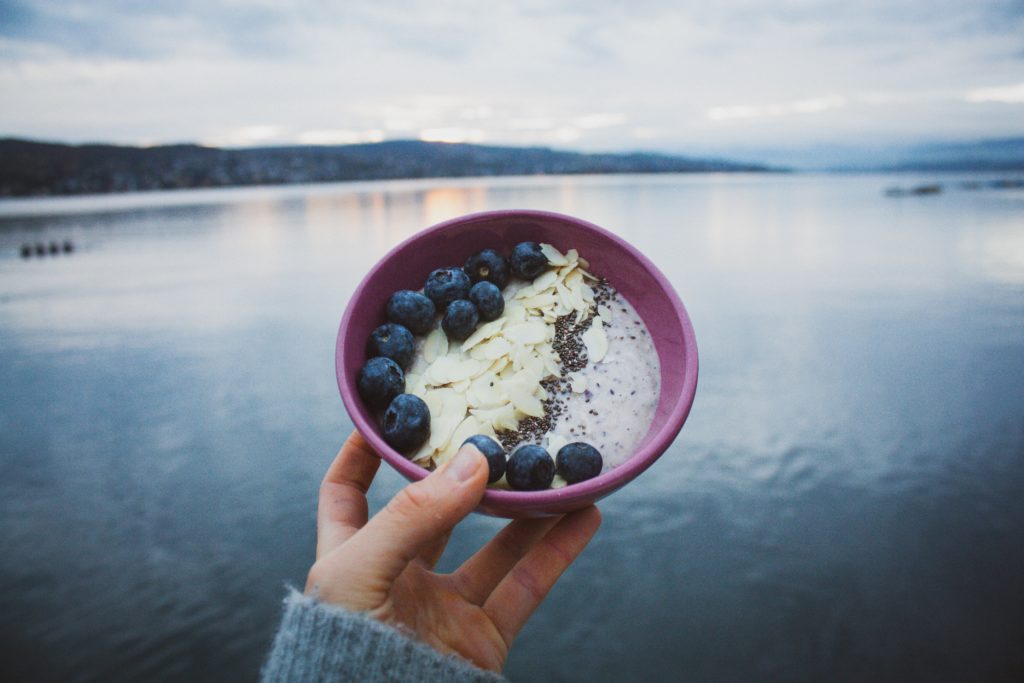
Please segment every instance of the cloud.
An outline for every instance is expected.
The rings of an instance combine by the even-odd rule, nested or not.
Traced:
[[[1024,82],[1000,87],[983,88],[972,90],[966,93],[964,97],[968,102],[977,103],[995,102],[1011,104],[1024,103]]]
[[[713,107],[707,111],[706,117],[712,121],[726,121],[738,119],[751,119],[792,115],[797,114],[813,114],[847,106],[847,98],[836,95],[829,95],[791,102],[762,105],[738,105]]]
[[[484,5],[468,0],[347,0],[343,2],[304,0],[91,0],[0,0],[0,134],[74,140],[169,141],[339,142],[425,135],[515,144],[571,145],[589,149],[644,148],[683,149],[697,141],[754,142],[908,135],[1024,133],[1024,110],[1016,84],[1022,83],[1020,52],[1024,27],[1024,4],[1004,0],[914,0],[907,2],[828,0],[738,0],[729,3],[589,0],[524,0]]]

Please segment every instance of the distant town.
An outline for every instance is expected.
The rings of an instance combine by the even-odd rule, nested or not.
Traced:
[[[124,192],[171,189],[439,177],[500,176],[510,175],[732,172],[763,172],[784,170],[758,164],[647,153],[582,153],[539,147],[524,148],[414,141],[399,141],[337,146],[302,146],[226,149],[187,144],[151,147],[138,147],[97,144],[67,145],[8,138],[0,140],[0,196],[37,196]]]

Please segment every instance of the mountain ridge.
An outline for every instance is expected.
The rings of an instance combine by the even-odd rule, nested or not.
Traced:
[[[77,145],[3,137],[0,141],[0,196],[37,196],[142,191],[167,189],[439,177],[577,174],[739,172],[775,172],[787,170],[766,165],[651,152],[589,153],[559,150],[546,147],[519,147],[401,140],[345,145],[299,145],[241,148],[219,148],[186,143],[146,147],[92,143]]]

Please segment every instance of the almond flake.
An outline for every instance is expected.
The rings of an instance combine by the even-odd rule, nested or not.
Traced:
[[[444,415],[431,422],[431,430],[428,445],[435,450],[442,450],[447,446],[453,433],[456,428],[463,420],[463,416]]]
[[[439,466],[451,458],[459,449],[466,439],[480,433],[481,429],[478,419],[474,415],[469,415],[455,428],[447,444],[435,458],[435,462]]]
[[[425,464],[425,461],[428,461],[436,450],[430,446],[429,441],[427,441],[416,451],[410,456],[410,460],[419,464]]]
[[[423,356],[427,363],[432,363],[439,357],[445,356],[448,352],[448,340],[446,335],[442,329],[439,327],[433,330],[425,339],[422,351]]]
[[[543,357],[543,362],[546,370],[549,376],[557,377],[561,376],[561,373],[558,361],[552,358],[550,354]]]
[[[542,243],[540,246],[541,251],[548,260],[549,263],[556,266],[564,265],[569,262],[564,255],[554,247],[549,244]]]
[[[491,337],[500,332],[506,321],[502,317],[481,326],[461,344],[461,349],[464,353],[480,342]]]
[[[550,289],[540,294],[524,299],[520,302],[525,309],[534,309],[543,310],[556,304],[557,302],[557,296],[554,289]]]
[[[551,286],[558,278],[558,272],[548,270],[535,278],[532,285],[535,291],[540,292]]]
[[[534,387],[522,382],[508,382],[504,385],[507,389],[510,401],[515,408],[526,415],[536,417],[543,417],[544,413],[542,402],[533,395]]]
[[[496,375],[506,368],[512,361],[506,356],[497,359],[488,367],[487,371]]]
[[[506,319],[507,323],[523,322],[527,316],[526,310],[520,303],[514,302],[509,302],[506,306],[503,317]]]
[[[517,429],[519,425],[518,421],[515,417],[515,411],[512,405],[505,405],[501,407],[493,409],[472,409],[469,411],[483,423],[490,424],[495,430],[513,430]]]
[[[571,263],[577,263],[580,259],[578,251],[574,248],[569,250],[566,254],[566,259]]]
[[[571,390],[575,393],[582,393],[586,391],[588,384],[586,377],[579,375],[574,375],[571,379]]]
[[[606,354],[608,349],[608,342],[606,334],[603,329],[603,324],[600,318],[594,318],[592,325],[580,336],[587,349],[589,362],[596,363],[600,362]]]
[[[446,394],[451,393],[453,390],[446,388],[438,389],[428,390],[423,398],[424,401],[427,405],[431,415],[431,420],[436,420],[442,415],[445,402]]]
[[[547,450],[553,458],[561,448],[568,444],[568,440],[564,437],[557,434],[552,434],[548,440]]]
[[[500,383],[495,373],[489,372],[473,381],[467,393],[467,398],[471,407],[476,408],[496,408],[506,404],[507,400],[500,387]]]
[[[582,310],[576,304],[576,299],[570,291],[565,285],[560,283],[558,286],[558,291],[562,305],[566,312],[573,310]]]
[[[475,348],[473,352],[481,351],[483,359],[490,360],[494,360],[502,357],[508,354],[513,345],[503,336],[501,337],[495,337]]]
[[[598,307],[597,312],[599,316],[605,324],[611,324],[612,320],[612,311],[608,306],[602,305]]]
[[[504,337],[515,344],[530,345],[542,343],[546,340],[548,325],[540,321],[530,321],[509,327],[504,330]]]
[[[579,288],[583,283],[583,277],[581,272],[577,269],[569,273],[565,278],[564,283],[567,288],[571,290]]]
[[[426,391],[426,386],[424,381],[422,375],[413,373],[407,373],[405,379],[406,384],[405,391],[407,393],[413,394],[423,398]]]

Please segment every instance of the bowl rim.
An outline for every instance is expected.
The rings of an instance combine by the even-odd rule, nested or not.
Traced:
[[[356,428],[380,456],[408,480],[415,481],[424,478],[430,471],[414,463],[388,445],[377,433],[377,426],[363,415],[361,400],[355,390],[355,381],[349,382],[345,376],[344,334],[354,314],[355,303],[359,300],[378,271],[397,254],[412,245],[461,224],[500,220],[523,220],[538,219],[572,224],[597,233],[630,254],[650,273],[671,303],[682,329],[685,353],[684,380],[676,403],[660,429],[622,464],[594,478],[561,488],[536,491],[517,491],[488,488],[480,504],[482,508],[536,509],[552,506],[565,507],[579,501],[594,500],[610,493],[638,476],[649,467],[666,451],[681,429],[692,407],[695,396],[699,367],[696,339],[691,320],[680,298],[666,277],[644,254],[617,235],[586,220],[557,212],[528,209],[505,209],[470,213],[443,221],[415,233],[387,251],[365,275],[350,297],[340,323],[335,348],[335,372],[342,400]]]

